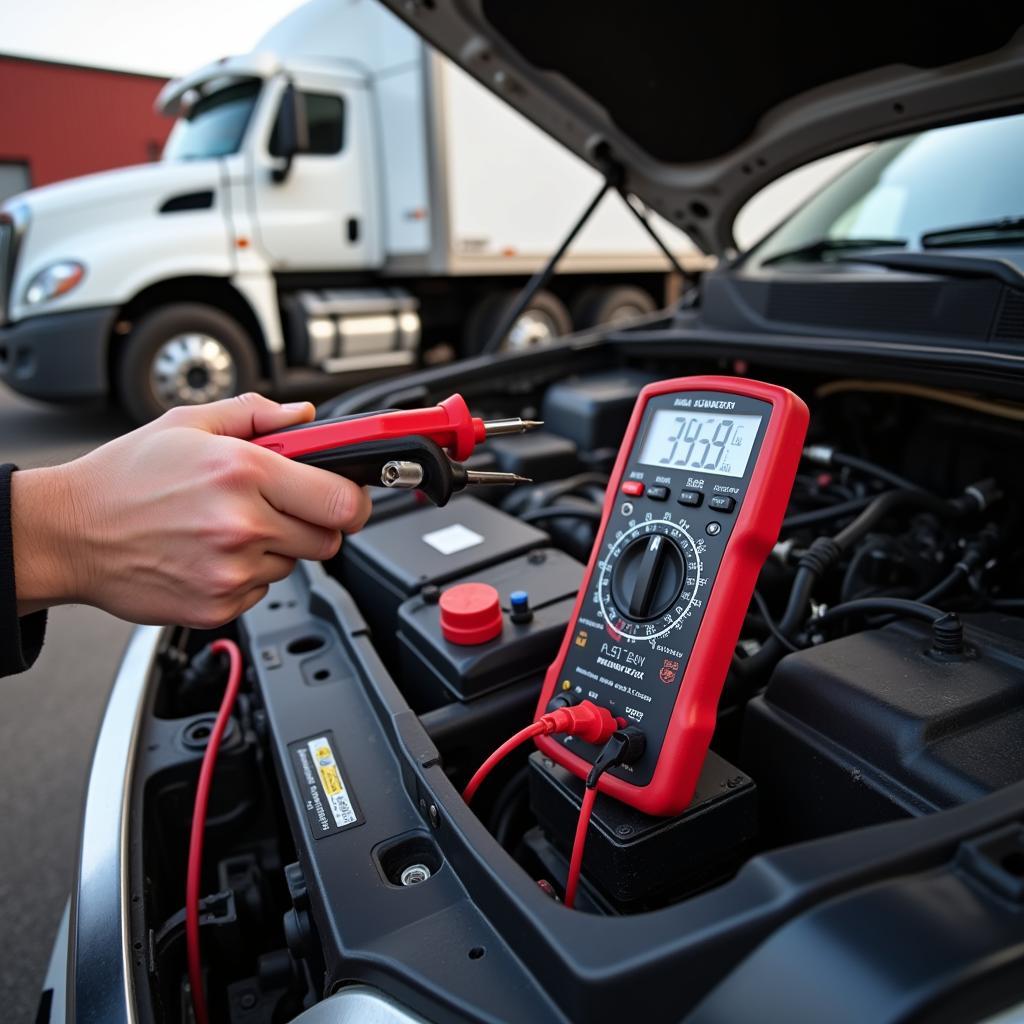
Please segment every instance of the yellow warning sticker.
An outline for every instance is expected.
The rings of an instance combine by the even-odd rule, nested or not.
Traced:
[[[362,822],[362,818],[355,802],[345,783],[342,766],[335,753],[333,735],[329,733],[289,745],[305,798],[305,808],[314,836],[318,838]]]

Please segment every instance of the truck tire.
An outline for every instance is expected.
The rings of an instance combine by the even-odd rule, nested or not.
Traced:
[[[121,406],[135,422],[145,423],[176,405],[202,404],[253,390],[259,375],[259,364],[253,343],[241,325],[229,315],[212,306],[196,303],[176,303],[156,308],[142,316],[126,339],[116,370],[117,393]]]
[[[628,285],[613,286],[596,286],[583,290],[573,304],[573,324],[578,331],[599,325],[623,323],[654,311],[657,307],[654,298],[642,288]]]
[[[572,321],[567,309],[560,299],[549,291],[542,290],[536,294],[501,344],[500,351],[519,351],[547,343],[572,332]],[[465,351],[469,354],[478,354],[488,342],[519,295],[519,291],[510,289],[488,295],[478,302],[467,319],[464,334]]]

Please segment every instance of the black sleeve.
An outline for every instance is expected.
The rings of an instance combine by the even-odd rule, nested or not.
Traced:
[[[11,516],[11,476],[17,467],[9,464],[0,466],[0,677],[20,672],[30,667],[37,657],[42,646],[46,622],[46,612],[42,611],[19,619],[17,613]]]

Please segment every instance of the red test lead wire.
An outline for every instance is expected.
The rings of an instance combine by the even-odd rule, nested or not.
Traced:
[[[571,855],[565,891],[564,905],[568,908],[573,908],[580,879],[584,852],[590,821],[596,800],[598,783],[602,775],[611,768],[619,765],[636,763],[643,755],[646,747],[645,735],[635,726],[626,726],[609,736],[594,762],[586,779]]]
[[[598,790],[590,787],[584,789],[578,821],[573,843],[565,891],[564,904],[567,908],[573,908],[580,878],[584,851],[590,822]]]
[[[606,709],[586,700],[578,704],[548,712],[501,744],[483,763],[470,780],[463,792],[465,802],[469,804],[479,787],[496,765],[517,747],[534,737],[556,733],[576,735],[588,743],[603,744],[624,724]]]
[[[209,798],[214,769],[222,738],[228,723],[240,686],[242,671],[242,658],[240,648],[232,640],[218,639],[209,646],[210,653],[226,653],[229,658],[228,680],[219,710],[203,756],[196,793],[189,846],[186,886],[186,941],[188,974],[196,1024],[209,1024],[208,1009],[202,984],[199,930],[199,909],[203,843]]]

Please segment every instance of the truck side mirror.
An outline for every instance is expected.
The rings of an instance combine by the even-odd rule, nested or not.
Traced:
[[[284,91],[279,112],[272,135],[270,146],[271,154],[283,158],[283,164],[272,171],[272,178],[277,183],[283,183],[289,175],[294,157],[298,154],[308,149],[308,129],[303,98],[293,83],[289,81]]]

